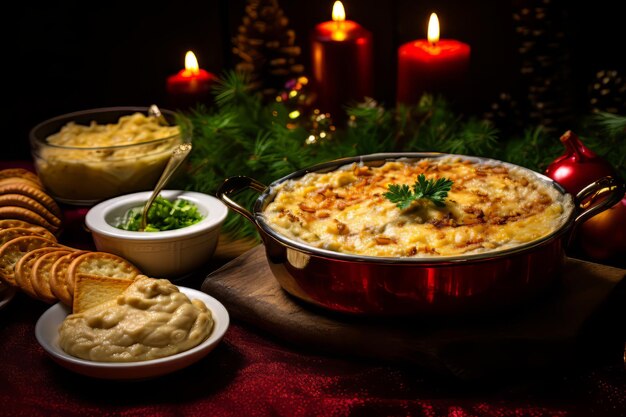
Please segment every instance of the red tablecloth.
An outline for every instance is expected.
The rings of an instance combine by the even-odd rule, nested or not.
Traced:
[[[93,416],[97,415],[154,416],[202,415],[207,416],[474,416],[626,416],[626,371],[618,363],[580,371],[574,363],[571,371],[560,375],[540,375],[522,380],[494,381],[484,384],[453,383],[428,376],[415,369],[322,356],[281,344],[236,322],[232,324],[220,345],[206,357],[191,367],[156,379],[131,382],[97,380],[72,373],[51,360],[35,340],[34,325],[47,306],[19,293],[0,313],[0,416]]]

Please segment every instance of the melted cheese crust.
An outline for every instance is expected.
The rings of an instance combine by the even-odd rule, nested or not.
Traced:
[[[352,164],[328,173],[310,173],[299,179],[284,182],[277,187],[275,198],[266,208],[263,213],[268,224],[280,234],[312,246],[345,253],[381,257],[413,257],[454,256],[507,249],[542,238],[559,228],[567,219],[573,207],[570,199],[525,170],[496,163],[476,162],[455,157],[446,158],[388,162],[379,168]],[[454,182],[443,207],[438,207],[429,200],[416,200],[408,209],[401,210],[383,196],[389,183],[413,185],[418,175],[423,173],[427,179],[448,178]]]

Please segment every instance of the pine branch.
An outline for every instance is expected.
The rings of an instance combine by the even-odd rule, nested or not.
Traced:
[[[558,138],[553,137],[541,126],[526,130],[522,136],[512,138],[506,144],[505,150],[502,159],[509,162],[540,172],[545,171],[550,162],[563,153],[563,148]]]
[[[392,113],[386,110],[373,99],[366,99],[365,102],[347,109],[347,113],[350,117],[350,121],[345,140],[352,144],[355,154],[360,155],[389,151],[393,144],[394,135],[393,134]]]
[[[626,179],[626,116],[609,113],[600,112],[595,114],[592,118],[590,131],[599,131],[599,133],[585,138],[585,143],[599,155],[603,156],[618,172],[623,179]]]
[[[474,119],[464,120],[450,109],[448,103],[442,98],[425,94],[416,108],[400,107],[398,114],[398,125],[403,136],[408,138],[402,149],[411,151],[438,152],[482,156],[493,155],[496,150],[498,130],[488,121]]]
[[[595,114],[594,121],[597,126],[603,129],[604,133],[612,137],[620,136],[625,138],[626,134],[626,116],[618,115],[610,113],[604,112],[599,112]]]
[[[456,154],[483,156],[493,156],[497,150],[498,140],[498,131],[489,121],[482,120],[471,119],[464,123],[460,126],[455,138],[451,140],[446,152]]]
[[[249,101],[253,100],[253,96],[249,93],[249,75],[245,73],[238,73],[232,70],[226,72],[218,81],[213,88],[216,102],[221,109],[228,109],[238,105],[250,104]]]

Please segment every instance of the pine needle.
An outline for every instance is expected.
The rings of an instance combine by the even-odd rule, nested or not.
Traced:
[[[626,136],[626,116],[623,116],[605,112],[599,112],[595,114],[594,119],[595,123],[598,127],[602,128],[605,133],[611,136]]]

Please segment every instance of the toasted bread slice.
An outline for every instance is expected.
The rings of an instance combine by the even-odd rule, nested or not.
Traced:
[[[79,313],[95,306],[116,298],[126,290],[133,281],[133,279],[112,277],[106,276],[87,274],[77,274],[73,299],[73,313]]]

